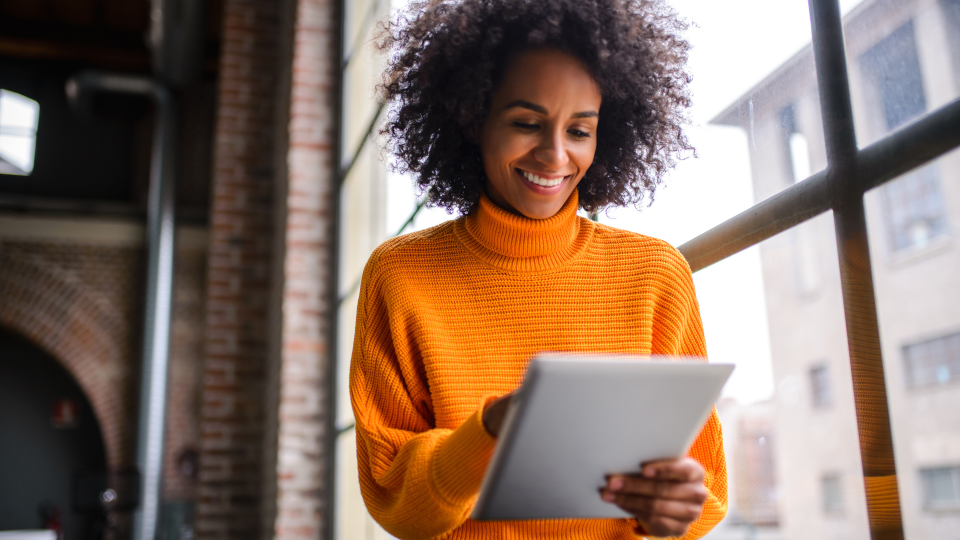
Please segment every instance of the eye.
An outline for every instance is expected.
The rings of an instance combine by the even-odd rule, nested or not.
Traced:
[[[513,122],[513,126],[526,131],[531,131],[536,130],[539,126],[534,123],[526,123],[518,121]]]
[[[574,129],[572,129],[567,132],[569,133],[575,138],[579,140],[581,139],[585,139],[590,137],[590,134],[580,130]]]

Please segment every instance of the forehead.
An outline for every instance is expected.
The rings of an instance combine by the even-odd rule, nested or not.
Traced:
[[[581,60],[567,53],[551,48],[542,48],[524,51],[511,58],[507,65],[502,82],[495,92],[493,98],[493,108],[503,107],[515,100],[524,100],[547,108],[549,112],[573,111],[578,112],[599,110],[601,99],[599,87],[587,68]]]

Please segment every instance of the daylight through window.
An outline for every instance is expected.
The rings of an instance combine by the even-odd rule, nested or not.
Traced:
[[[39,112],[39,104],[35,101],[19,94],[6,90],[0,89],[0,174],[21,175],[29,175],[34,167],[34,158]]]

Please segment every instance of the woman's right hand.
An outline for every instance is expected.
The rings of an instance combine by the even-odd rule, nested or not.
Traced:
[[[516,390],[504,395],[491,402],[484,410],[482,416],[482,421],[484,426],[488,433],[494,437],[498,436],[511,400],[516,391]]]

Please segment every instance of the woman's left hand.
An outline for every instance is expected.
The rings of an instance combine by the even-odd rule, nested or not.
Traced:
[[[699,517],[708,494],[703,484],[705,470],[695,459],[685,458],[644,463],[640,475],[613,475],[608,478],[606,487],[600,491],[603,500],[615,504],[635,517],[643,528],[645,533],[654,536],[681,536],[686,533],[691,523]]]

